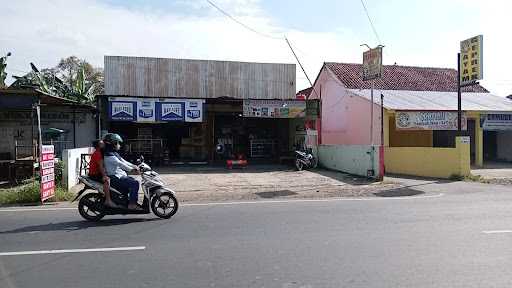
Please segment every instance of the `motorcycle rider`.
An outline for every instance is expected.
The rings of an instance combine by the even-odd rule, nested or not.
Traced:
[[[118,152],[120,149],[123,141],[120,135],[113,133],[108,133],[104,138],[105,146],[104,163],[107,175],[110,179],[110,185],[116,189],[125,193],[129,194],[129,202],[128,209],[133,210],[142,210],[137,204],[139,185],[138,181],[132,177],[128,176],[126,172],[135,172],[139,173],[139,170],[137,166],[123,159]]]

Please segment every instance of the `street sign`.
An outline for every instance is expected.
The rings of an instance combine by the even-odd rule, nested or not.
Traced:
[[[460,42],[460,85],[463,86],[473,83],[479,80],[483,79],[483,36],[481,35],[476,36]]]
[[[373,79],[380,78],[382,74],[382,47],[376,47],[378,48],[371,49],[363,53],[363,81],[371,80]]]
[[[42,202],[54,196],[55,194],[55,187],[54,158],[54,145],[42,145],[41,152],[40,169],[41,183],[40,190],[41,202]]]

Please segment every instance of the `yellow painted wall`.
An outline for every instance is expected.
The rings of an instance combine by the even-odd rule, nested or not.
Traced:
[[[456,142],[456,148],[443,148],[421,147],[385,147],[385,169],[386,173],[431,177],[448,178],[453,175],[469,176],[470,172],[470,143],[461,143],[461,137],[457,137]]]
[[[396,130],[395,120],[395,116],[391,115],[389,118],[388,126],[388,130],[384,133],[388,132],[389,138],[389,147],[433,147],[433,134],[432,130],[422,130],[416,131],[400,130]]]

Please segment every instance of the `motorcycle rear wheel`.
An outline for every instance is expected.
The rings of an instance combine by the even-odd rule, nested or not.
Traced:
[[[164,219],[168,219],[172,217],[177,211],[179,205],[177,200],[173,193],[166,191],[161,193],[154,196],[151,201],[151,208],[154,214],[159,217]]]
[[[85,219],[89,221],[96,222],[100,220],[105,216],[104,207],[104,198],[102,194],[96,193],[90,193],[83,196],[79,201],[78,206],[79,214]]]

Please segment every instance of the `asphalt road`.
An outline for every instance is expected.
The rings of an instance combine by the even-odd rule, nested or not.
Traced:
[[[372,200],[355,200],[233,204],[227,205],[184,206],[172,220],[158,220],[151,215],[144,217],[108,217],[98,224],[84,222],[75,210],[27,211],[0,210],[0,253],[39,250],[133,247],[146,247],[140,250],[0,256],[0,287],[39,287],[327,287],[511,287],[512,248],[512,188],[477,184],[451,184],[437,183],[426,185],[412,181],[413,189],[428,190],[427,197],[401,198],[380,198]]]

